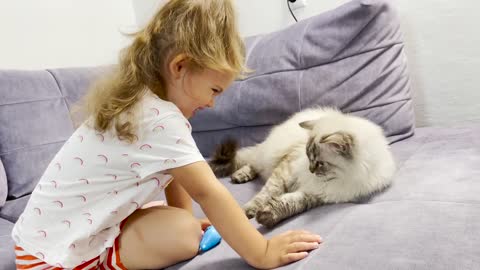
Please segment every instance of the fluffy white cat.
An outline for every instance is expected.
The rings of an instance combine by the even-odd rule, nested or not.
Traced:
[[[314,108],[298,112],[283,123],[274,127],[264,141],[254,146],[246,147],[236,151],[236,143],[232,141],[223,143],[217,150],[210,162],[211,167],[218,176],[230,175],[233,183],[243,183],[254,179],[258,174],[267,181],[261,191],[244,206],[245,213],[250,218],[255,217],[260,224],[270,227],[287,218],[322,204],[333,203],[350,202],[383,189],[389,185],[395,170],[395,164],[382,128],[367,119],[343,113],[332,108]]]

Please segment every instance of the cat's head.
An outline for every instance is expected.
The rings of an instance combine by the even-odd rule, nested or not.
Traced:
[[[346,171],[352,164],[354,157],[355,140],[353,135],[347,132],[341,131],[337,131],[329,134],[322,134],[314,132],[310,132],[310,137],[306,146],[306,152],[309,162],[309,171],[319,177],[326,176],[335,176],[342,172]],[[313,128],[312,121],[300,122],[300,126],[311,131]]]

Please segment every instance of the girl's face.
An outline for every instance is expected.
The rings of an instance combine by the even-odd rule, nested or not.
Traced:
[[[234,77],[228,74],[208,69],[200,71],[193,71],[188,69],[184,62],[180,61],[173,64],[173,70],[170,63],[170,74],[171,76],[169,86],[167,89],[167,99],[178,107],[186,118],[193,117],[196,112],[206,107],[213,107],[215,103],[215,98],[228,88],[228,86],[233,82]],[[171,61],[175,62],[175,59]]]

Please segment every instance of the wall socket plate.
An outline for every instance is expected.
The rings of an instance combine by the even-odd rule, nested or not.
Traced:
[[[293,11],[294,10],[302,8],[305,8],[307,5],[307,0],[296,0],[296,1],[292,3],[291,1],[290,6]]]

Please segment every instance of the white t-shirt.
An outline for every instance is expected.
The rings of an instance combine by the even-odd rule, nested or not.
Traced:
[[[99,255],[114,244],[114,240],[120,234],[119,223],[144,204],[154,199],[172,180],[171,176],[162,172],[168,169],[182,166],[204,160],[191,135],[191,127],[188,121],[174,104],[160,99],[149,91],[139,105],[138,141],[132,144],[119,140],[111,131],[101,134],[83,123],[73,134],[50,163],[35,189],[23,213],[13,228],[12,235],[16,243],[29,253],[52,265],[58,264],[70,268],[78,265]]]

